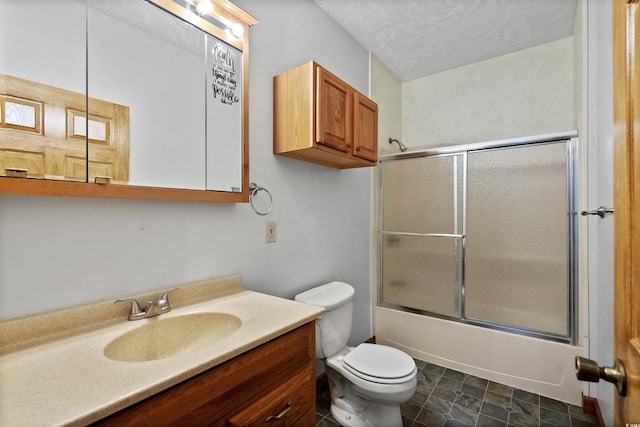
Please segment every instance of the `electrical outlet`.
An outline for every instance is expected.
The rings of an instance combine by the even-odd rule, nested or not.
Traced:
[[[276,222],[266,222],[265,225],[265,242],[267,243],[271,243],[276,242]]]

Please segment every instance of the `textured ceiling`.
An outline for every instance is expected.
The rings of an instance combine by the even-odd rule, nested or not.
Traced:
[[[572,32],[576,8],[576,0],[313,0],[323,9],[362,45],[379,59],[402,81],[407,81],[570,36]]]

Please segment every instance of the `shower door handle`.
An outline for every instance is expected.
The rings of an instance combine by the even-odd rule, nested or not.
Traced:
[[[601,217],[599,218],[603,218],[608,214],[613,214],[615,209],[611,208],[607,208],[603,206],[600,206],[599,208],[595,210],[583,211],[581,213],[582,216],[591,215],[597,215]]]
[[[619,359],[616,359],[613,367],[601,367],[595,361],[578,356],[576,356],[575,360],[576,376],[579,381],[597,382],[601,379],[613,383],[616,387],[617,391],[620,396],[626,396],[626,374],[623,362]]]

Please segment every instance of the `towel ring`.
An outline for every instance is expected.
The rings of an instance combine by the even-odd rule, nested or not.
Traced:
[[[268,215],[271,211],[273,207],[273,199],[271,194],[265,187],[259,186],[255,183],[250,183],[250,195],[249,197],[251,206],[255,213],[262,216]],[[269,208],[265,211],[260,211],[254,206],[254,202],[253,197],[260,191],[265,191],[269,198]]]

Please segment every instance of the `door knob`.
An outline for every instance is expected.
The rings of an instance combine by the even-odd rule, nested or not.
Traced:
[[[601,379],[615,384],[618,394],[622,396],[626,396],[626,375],[624,365],[622,361],[617,358],[613,367],[601,367],[595,361],[578,356],[575,357],[576,378],[581,381],[597,382]]]

